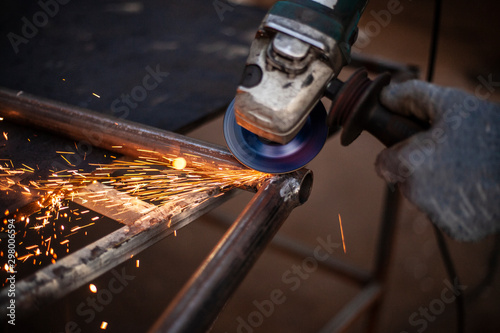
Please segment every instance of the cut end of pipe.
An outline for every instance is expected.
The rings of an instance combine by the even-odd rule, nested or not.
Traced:
[[[300,204],[304,204],[308,199],[312,190],[313,179],[313,175],[312,171],[308,170],[308,172],[306,173],[302,179],[300,186],[299,195],[299,200]]]

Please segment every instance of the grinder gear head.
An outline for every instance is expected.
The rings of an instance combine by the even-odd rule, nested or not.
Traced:
[[[258,136],[277,143],[285,144],[291,141],[299,132],[308,119],[308,115],[321,97],[328,82],[338,75],[343,66],[350,61],[350,46],[356,37],[358,21],[367,1],[340,0],[336,1],[326,0],[322,1],[298,0],[292,1],[279,1],[270,10],[262,22],[253,41],[241,82],[238,87],[234,103],[234,110],[236,123]]]

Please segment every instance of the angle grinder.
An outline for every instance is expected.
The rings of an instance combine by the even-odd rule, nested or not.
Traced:
[[[328,116],[322,103],[318,102],[309,115],[305,123],[296,136],[286,144],[277,143],[261,137],[238,125],[235,118],[234,101],[229,105],[224,120],[224,133],[227,145],[234,156],[243,164],[255,170],[268,173],[286,173],[299,169],[311,161],[321,150],[327,138],[342,128],[341,139],[341,144],[346,146],[353,142],[365,129],[385,145],[390,146],[428,128],[430,124],[415,118],[404,117],[387,110],[379,101],[380,91],[390,83],[390,75],[386,73],[378,76],[373,80],[369,80],[367,70],[359,69],[345,82],[335,79],[326,87],[325,96],[333,101]]]
[[[357,38],[357,24],[368,0],[292,0],[277,2],[265,16],[252,43],[242,79],[237,89],[235,98],[227,110],[224,122],[224,134],[229,149],[240,162],[250,168],[267,173],[287,173],[303,167],[319,153],[332,129],[338,126],[346,126],[349,139],[356,136],[357,131],[370,123],[372,118],[359,115],[358,109],[382,109],[377,100],[381,88],[389,82],[386,76],[371,82],[365,74],[359,74],[344,83],[336,79],[342,68],[350,62],[351,46]],[[324,95],[333,100],[333,106],[328,115],[320,100]],[[357,115],[351,121],[351,115]]]

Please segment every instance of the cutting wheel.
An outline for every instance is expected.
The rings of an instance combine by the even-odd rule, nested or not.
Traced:
[[[291,141],[284,145],[268,141],[262,138],[238,125],[236,121],[233,100],[226,112],[224,120],[224,134],[227,145],[232,154],[243,164],[252,169],[263,172],[276,174],[292,172],[302,167],[312,160],[321,150],[327,138],[328,132],[328,128],[326,124],[326,111],[321,102],[318,102],[310,113],[306,122],[300,131]]]

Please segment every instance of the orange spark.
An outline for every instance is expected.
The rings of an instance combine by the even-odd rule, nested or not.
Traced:
[[[75,166],[73,165],[62,155],[59,155],[71,166]]]
[[[23,166],[27,168],[31,171],[32,171],[33,173],[34,169],[24,164],[22,164]]]
[[[340,227],[342,240],[344,253],[346,253],[346,250],[344,236],[343,229],[342,225],[341,218],[340,214],[338,214]]]
[[[104,330],[107,328],[108,323],[104,321],[101,323],[101,324],[100,328]]]
[[[3,132],[3,137],[4,135],[5,140],[8,140],[8,133],[7,132]]]
[[[97,293],[97,288],[94,284],[90,284],[89,287],[90,291],[93,293]]]

